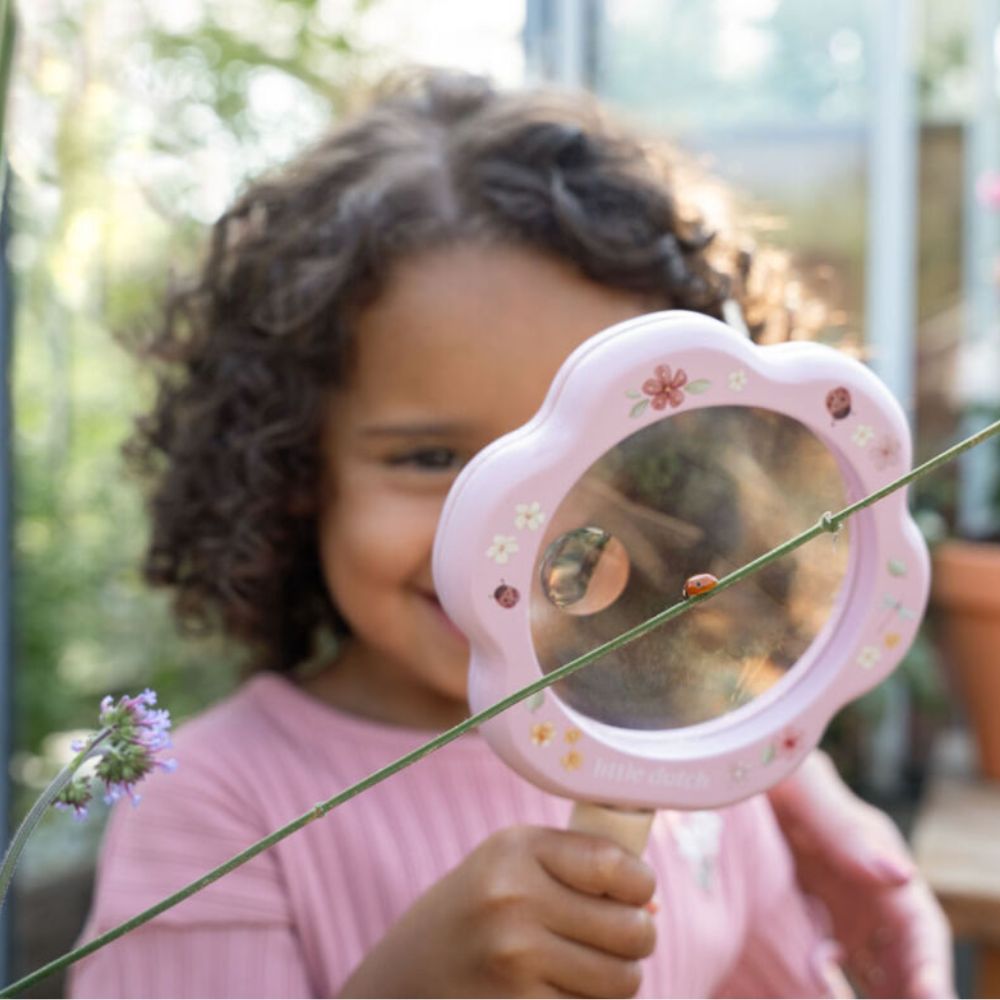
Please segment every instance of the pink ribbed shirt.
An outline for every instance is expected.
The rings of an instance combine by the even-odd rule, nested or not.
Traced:
[[[354,967],[418,896],[496,829],[526,823],[565,827],[570,804],[536,789],[506,767],[479,736],[469,734],[349,802],[189,899],[79,963],[71,972],[72,997],[334,997]],[[134,915],[341,789],[423,742],[428,733],[379,725],[335,711],[275,674],[254,677],[237,693],[181,728],[176,738],[177,773],[149,779],[140,809],[117,805],[106,833],[92,910],[82,942]],[[763,796],[716,813],[659,813],[646,856],[658,875],[658,950],[645,963],[641,996],[826,996],[817,964],[827,949],[794,882],[789,855]]]

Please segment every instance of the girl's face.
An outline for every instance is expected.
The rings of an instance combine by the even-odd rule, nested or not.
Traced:
[[[353,632],[333,667],[309,685],[315,695],[356,714],[416,728],[441,728],[466,716],[467,644],[438,604],[431,575],[431,550],[445,495],[463,464],[485,445],[527,421],[539,407],[558,367],[575,347],[602,328],[657,307],[641,297],[590,282],[562,262],[523,248],[458,245],[403,262],[379,299],[361,315],[356,326],[356,363],[349,386],[332,400],[324,437],[325,468],[319,522],[322,566],[330,595]]]

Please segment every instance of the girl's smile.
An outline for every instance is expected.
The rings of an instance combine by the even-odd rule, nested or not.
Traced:
[[[420,728],[441,728],[465,717],[467,650],[463,637],[445,615],[434,593],[430,564],[434,535],[444,499],[460,467],[485,445],[527,421],[538,408],[559,365],[578,344],[605,327],[656,308],[658,304],[589,281],[567,265],[533,251],[510,247],[462,244],[404,261],[377,300],[359,316],[355,331],[356,359],[347,387],[331,400],[324,441],[324,474],[319,521],[322,567],[332,599],[353,632],[334,664],[310,684],[310,691],[331,703],[359,715]]]

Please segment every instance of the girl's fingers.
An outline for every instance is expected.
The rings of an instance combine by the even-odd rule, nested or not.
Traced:
[[[611,841],[604,838],[568,831],[545,831],[550,835],[541,837],[535,855],[546,872],[559,882],[571,889],[593,896],[606,896],[632,906],[642,906],[650,900],[655,890],[655,878],[649,866]]]
[[[899,995],[917,998],[937,998],[954,996],[952,965],[951,933],[948,923],[928,886],[921,881],[900,890],[900,904],[904,912],[896,918],[899,928],[895,931],[901,937],[896,963],[900,973]]]
[[[606,953],[552,934],[546,946],[546,967],[552,970],[548,980],[551,986],[567,995],[583,997],[605,997],[610,998],[633,997],[641,986],[642,970],[639,962],[614,957]]]
[[[581,895],[556,883],[552,892],[542,903],[540,918],[544,926],[560,937],[606,952],[615,957],[633,961],[645,958],[652,954],[657,939],[654,919],[645,909],[608,898],[599,899]]]
[[[820,751],[812,751],[795,774],[775,787],[769,794],[776,816],[799,864],[812,857],[821,857],[825,867],[835,869],[840,877],[872,888],[903,885],[914,875],[914,867],[904,841],[889,818],[857,797],[843,781],[827,756]]]

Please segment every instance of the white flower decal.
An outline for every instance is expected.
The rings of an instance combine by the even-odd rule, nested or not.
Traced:
[[[520,529],[526,528],[532,531],[537,530],[541,525],[545,519],[545,514],[541,511],[539,502],[535,501],[531,503],[517,504],[515,508],[515,526]]]
[[[866,448],[874,436],[874,430],[870,425],[862,424],[857,427],[852,436],[852,440],[861,448]]]
[[[740,392],[745,386],[747,382],[747,375],[744,369],[739,369],[728,374],[728,384],[731,391]]]
[[[510,556],[518,551],[518,545],[514,537],[498,534],[493,537],[493,543],[486,552],[487,556],[492,559],[498,564],[506,564]]]
[[[744,781],[750,772],[750,766],[746,763],[742,761],[738,761],[730,767],[730,776],[732,781],[736,783],[740,783]]]
[[[881,658],[881,651],[877,645],[869,644],[862,648],[857,658],[858,665],[865,669],[870,669],[874,667]]]

